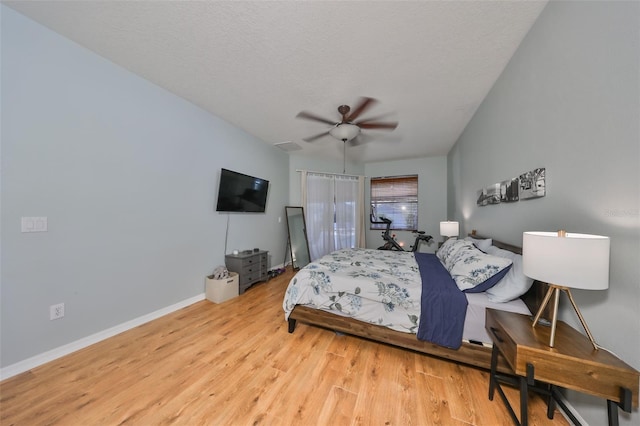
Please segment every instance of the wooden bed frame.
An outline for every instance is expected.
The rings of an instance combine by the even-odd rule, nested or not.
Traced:
[[[417,339],[415,334],[400,332],[381,326],[363,322],[352,318],[342,316],[300,305],[296,305],[290,315],[288,321],[288,333],[293,333],[297,321],[324,328],[415,351],[421,353],[489,370],[491,359],[491,348],[483,345],[463,342],[461,347],[455,350]],[[536,281],[528,292],[521,297],[531,312],[535,313],[541,304],[547,289],[547,284]],[[521,254],[523,250],[519,247],[493,240],[493,246]],[[498,370],[504,373],[512,372],[502,357],[499,360]],[[474,238],[481,239],[490,238],[471,233]],[[541,316],[549,318],[548,311]]]

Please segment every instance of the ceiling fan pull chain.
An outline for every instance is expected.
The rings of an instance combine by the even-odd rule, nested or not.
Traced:
[[[343,141],[343,174],[347,173],[346,172],[346,144],[347,140],[345,138]]]

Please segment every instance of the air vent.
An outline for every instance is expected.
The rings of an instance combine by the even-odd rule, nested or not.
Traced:
[[[274,147],[275,146],[285,151],[294,151],[303,149],[300,146],[293,142],[289,141],[284,141],[286,142],[274,143]]]

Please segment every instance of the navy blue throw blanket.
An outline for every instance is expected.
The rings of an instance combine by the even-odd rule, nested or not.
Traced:
[[[459,290],[455,282],[435,254],[423,253],[415,253],[415,257],[419,267],[422,283],[421,311],[417,336],[418,340],[423,340],[456,350],[461,346],[466,310],[468,302],[463,292]]]

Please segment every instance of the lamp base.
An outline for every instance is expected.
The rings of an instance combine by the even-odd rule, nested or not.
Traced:
[[[532,327],[535,327],[541,315],[553,295],[553,309],[552,313],[550,339],[549,346],[554,348],[555,335],[559,302],[560,292],[564,291],[567,295],[584,329],[595,350],[599,349],[584,319],[573,298],[569,288],[553,284],[549,284],[549,288],[537,313],[534,318]]]

